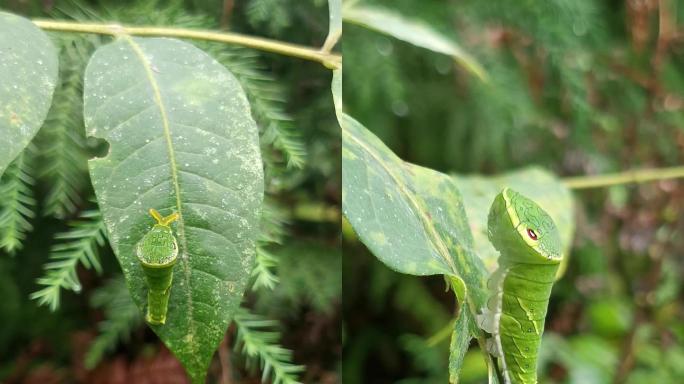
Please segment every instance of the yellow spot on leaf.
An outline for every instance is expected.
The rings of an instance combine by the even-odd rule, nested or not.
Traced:
[[[10,121],[12,125],[18,125],[21,123],[21,119],[20,118],[15,112],[11,112],[10,115]]]
[[[371,240],[375,243],[379,245],[383,246],[387,244],[387,239],[384,233],[380,232],[372,232],[370,235]]]

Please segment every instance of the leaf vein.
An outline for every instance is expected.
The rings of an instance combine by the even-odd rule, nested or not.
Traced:
[[[123,121],[119,123],[114,127],[110,129],[109,129],[105,131],[110,133],[110,134],[115,132],[126,124],[130,122],[137,117],[141,115],[151,109],[154,105],[155,104],[151,104],[142,109],[134,114],[127,118]]]
[[[202,206],[217,210],[218,210],[223,213],[231,216],[236,219],[241,219],[242,217],[236,214],[226,210],[223,208],[213,205],[205,203],[191,202],[186,202],[186,206],[190,205],[195,206]]]
[[[200,227],[192,225],[187,225],[187,228],[189,228],[204,232],[209,232],[209,233],[217,235],[222,238],[226,240],[226,241],[234,246],[242,242],[246,241],[247,240],[240,241],[236,241],[230,238],[223,234],[210,229]]]
[[[129,160],[136,154],[141,151],[148,146],[154,143],[158,140],[162,138],[162,136],[158,136],[141,146],[132,151],[119,161],[119,162],[113,169],[110,174],[108,178],[109,182],[113,178],[115,173]],[[168,164],[164,163],[156,166],[144,169],[143,172],[152,169]],[[141,171],[138,175],[143,173]]]
[[[133,206],[136,202],[149,193],[153,191],[158,187],[169,181],[168,179],[164,179],[158,183],[151,186],[140,194],[136,194],[135,198],[131,203],[127,203],[123,206],[119,206],[115,204],[110,202],[110,204],[113,208],[121,210],[126,210]],[[161,165],[157,167],[160,167],[166,165],[165,163]],[[149,168],[152,169],[154,168]]]
[[[235,192],[239,192],[242,188],[237,188],[233,186],[229,186],[225,185],[222,184],[217,181],[210,178],[191,171],[182,169],[179,169],[178,172],[180,173],[187,174],[185,175],[196,177],[206,181],[209,181],[221,188]]]
[[[200,269],[196,267],[192,267],[193,271],[201,272],[202,273],[212,277],[222,282],[223,282],[228,280],[224,278],[217,275],[217,274]]]
[[[134,85],[127,87],[124,89],[108,97],[103,103],[98,106],[97,107],[93,113],[94,118],[95,116],[96,118],[104,107],[109,106],[110,103],[116,101],[116,98],[121,96],[140,86],[141,83],[135,83]]]

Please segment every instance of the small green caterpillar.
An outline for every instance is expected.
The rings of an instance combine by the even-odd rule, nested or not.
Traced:
[[[503,376],[504,384],[537,384],[537,360],[550,294],[562,256],[559,233],[551,217],[533,201],[506,187],[495,199],[491,207],[488,218],[488,231],[490,241],[500,253],[497,270],[490,280],[491,296],[483,315],[477,316],[480,327],[492,335],[492,339],[488,340],[488,348],[490,353],[498,358]]]
[[[173,267],[177,261],[178,251],[177,242],[169,225],[178,219],[178,213],[174,213],[166,217],[162,217],[156,209],[150,209],[149,213],[157,222],[149,232],[141,239],[136,248],[136,253],[144,272],[148,288],[148,306],[145,320],[150,324],[157,325],[165,323],[173,275]]]

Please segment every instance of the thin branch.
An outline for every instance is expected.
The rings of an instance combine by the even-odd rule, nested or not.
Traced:
[[[224,0],[223,5],[223,9],[221,18],[221,22],[220,24],[222,28],[228,28],[233,11],[234,7],[234,0]]]
[[[433,347],[448,339],[452,334],[456,322],[456,318],[451,320],[445,326],[427,339],[426,343],[429,347]]]
[[[292,212],[293,217],[299,220],[314,222],[320,222],[339,223],[340,221],[341,215],[339,207],[323,203],[299,203],[294,206]]]
[[[653,59],[653,67],[656,72],[660,72],[666,55],[671,42],[676,32],[676,14],[677,16],[676,2],[671,0],[660,0],[658,5],[659,19],[659,30],[656,49]]]
[[[235,44],[251,48],[280,54],[317,62],[330,69],[338,69],[341,65],[342,59],[339,54],[327,53],[318,49],[261,38],[232,33],[212,32],[214,31],[158,27],[129,27],[116,24],[84,23],[57,21],[36,19],[32,21],[39,27],[48,30],[71,32],[89,33],[109,35],[162,36],[213,41],[231,44]]]
[[[684,178],[684,166],[652,169],[635,170],[618,173],[592,176],[584,176],[563,178],[562,181],[569,189],[578,189],[597,188],[623,184],[638,183],[678,178]]]
[[[230,343],[232,328],[228,330],[226,335],[220,345],[218,350],[221,369],[221,384],[233,384],[232,378],[232,374],[231,353],[229,347]]]

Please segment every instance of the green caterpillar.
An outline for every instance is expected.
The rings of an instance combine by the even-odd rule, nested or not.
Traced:
[[[488,342],[489,352],[498,358],[504,384],[537,384],[537,358],[543,332],[549,297],[562,256],[559,233],[551,217],[533,201],[506,187],[495,199],[491,207],[488,218],[489,239],[500,254],[498,261],[498,268],[490,280],[489,284],[492,294],[484,313],[477,318],[481,328],[493,336]]]
[[[156,210],[150,208],[149,213],[157,222],[149,232],[141,239],[136,248],[136,253],[144,272],[148,288],[148,304],[146,316],[146,321],[150,324],[157,325],[165,323],[173,275],[173,267],[177,261],[178,249],[176,240],[169,225],[178,219],[178,213],[174,213],[166,217],[162,217]]]

